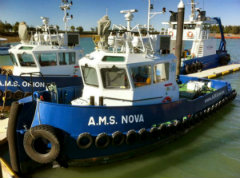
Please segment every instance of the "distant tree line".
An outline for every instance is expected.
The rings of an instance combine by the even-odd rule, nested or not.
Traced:
[[[11,24],[7,22],[8,21],[2,22],[0,19],[0,33],[17,32],[18,32],[18,28],[19,22],[15,22],[15,24]],[[234,26],[228,25],[230,26],[222,26],[224,30],[224,33],[240,34],[240,26]],[[70,29],[70,31],[74,32],[85,33],[83,32],[93,33],[97,33],[97,27],[92,27],[90,31],[84,31],[83,27],[82,26],[74,27],[76,26],[71,26]],[[212,25],[214,26],[210,26],[210,31],[213,32],[220,33],[219,27],[216,25]],[[29,26],[28,25],[28,30],[31,31],[35,31],[35,27]],[[60,29],[59,26],[56,26],[58,30]],[[60,31],[61,33],[61,30]]]
[[[224,31],[224,33],[225,33],[240,34],[240,26],[234,26],[228,25],[230,26],[222,26]],[[213,32],[220,33],[219,27],[216,25],[214,25],[210,27],[210,31]]]
[[[18,31],[19,22],[14,23],[16,24],[11,24],[7,22],[8,21],[2,22],[0,19],[0,33],[11,33],[9,32],[17,33]],[[82,26],[74,27],[76,26],[71,26],[69,30],[73,32],[77,32],[82,33],[86,32],[89,33],[96,33],[97,31],[97,27],[91,28],[91,31],[84,31],[84,28]],[[32,26],[28,26],[28,31],[36,31],[36,28]],[[57,24],[56,28],[57,28],[59,32],[62,32],[62,29],[61,31],[59,27]]]

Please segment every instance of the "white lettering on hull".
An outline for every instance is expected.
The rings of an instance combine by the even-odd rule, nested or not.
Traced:
[[[18,81],[7,81],[9,82],[5,81],[5,82],[0,81],[0,86],[5,87],[5,86],[12,87],[22,87],[26,88],[27,87],[31,87],[31,84],[29,82],[25,81],[23,81],[20,85]],[[43,82],[33,82],[33,87],[39,88],[43,88],[45,87],[45,83]]]
[[[115,116],[108,116],[110,117],[104,116],[99,116],[98,118],[94,118],[92,115],[89,119],[88,124],[88,126],[93,126],[110,125],[117,125],[118,123]],[[119,124],[131,124],[144,122],[144,118],[143,114],[137,114],[135,115],[123,115],[119,118],[120,120]]]

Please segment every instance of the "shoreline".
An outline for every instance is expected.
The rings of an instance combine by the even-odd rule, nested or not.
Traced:
[[[3,42],[3,44],[5,43],[9,43],[20,42],[20,40],[18,36],[19,35],[14,36],[6,35],[0,35],[0,38],[5,38],[8,40],[5,42]],[[240,34],[231,34],[228,33],[224,34],[225,39],[240,39]],[[95,34],[80,34],[80,38],[91,38],[97,35]],[[218,39],[221,39],[221,34],[209,34],[212,36]]]
[[[2,35],[0,35],[0,38],[6,38],[7,40],[3,42],[2,43],[2,44],[7,43],[21,42],[20,41],[20,40],[18,35],[14,36]],[[80,38],[91,38],[95,36],[95,34],[80,34]]]

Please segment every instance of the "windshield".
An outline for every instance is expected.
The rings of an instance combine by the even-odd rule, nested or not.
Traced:
[[[114,66],[111,68],[102,68],[101,71],[101,75],[103,83],[104,88],[109,89],[126,89],[130,88],[128,78],[126,72],[126,70],[121,68],[118,68]]]
[[[151,66],[149,65],[145,65],[147,66],[140,66],[131,68],[132,77],[134,84],[135,87],[139,87],[147,85],[150,85],[151,83],[151,71],[152,73]]]
[[[22,54],[18,54],[18,57],[20,65],[26,67],[36,67],[36,63],[34,61],[32,54],[24,53]]]
[[[91,67],[85,66],[83,66],[81,67],[84,80],[86,84],[98,87],[99,86],[97,76],[96,69]]]

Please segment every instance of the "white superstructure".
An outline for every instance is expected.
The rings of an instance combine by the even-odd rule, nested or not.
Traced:
[[[75,33],[58,33],[57,27],[49,25],[49,18],[45,17],[41,17],[43,25],[37,27],[35,33],[30,36],[27,30],[27,27],[25,23],[20,23],[19,28],[19,36],[21,40],[21,43],[13,47],[9,50],[11,59],[13,63],[12,73],[17,76],[22,75],[30,75],[27,73],[35,73],[35,75],[54,76],[80,76],[80,72],[78,68],[78,61],[82,56],[82,52],[80,48],[79,43],[80,39],[79,34]],[[66,10],[70,10],[70,5],[63,1],[65,3],[60,7],[65,11],[64,19],[65,25],[67,21]]]
[[[127,22],[127,26],[117,25],[113,25],[113,27],[107,41],[108,45],[104,44],[100,44],[101,48],[96,48],[96,50],[82,58],[79,62],[81,70],[84,86],[82,97],[72,101],[72,105],[89,105],[89,104],[109,106],[126,106],[135,105],[150,104],[175,101],[179,99],[179,93],[178,86],[176,82],[176,58],[173,54],[169,54],[170,40],[170,36],[154,35],[148,35],[144,36],[141,32],[141,26],[137,25],[131,29],[131,21],[133,18],[133,13],[138,11],[134,10],[126,10],[120,12],[125,14],[125,18]]]
[[[214,24],[217,24],[216,20],[213,19],[209,17],[206,17],[206,11],[202,11],[198,8],[196,8],[196,3],[192,0],[191,1],[191,14],[188,21],[184,21],[183,40],[186,41],[193,41],[192,47],[190,51],[191,58],[207,56],[209,55],[216,54],[216,39],[210,36],[210,32],[209,27]],[[168,22],[163,22],[162,24],[168,25],[167,34],[171,35],[171,52],[175,54],[175,50],[177,27],[177,13],[170,10],[171,14],[170,21]]]

